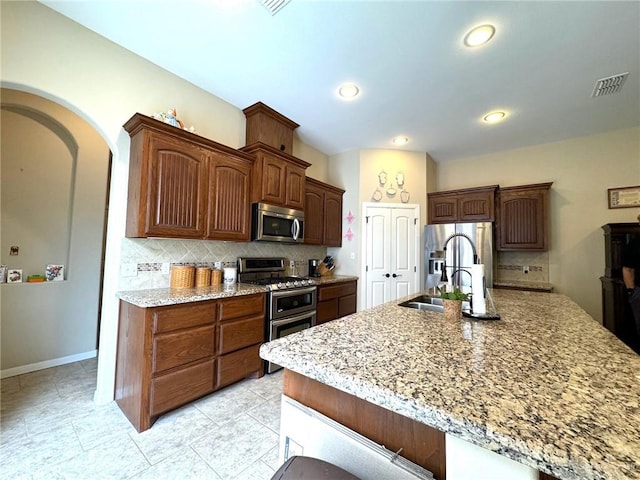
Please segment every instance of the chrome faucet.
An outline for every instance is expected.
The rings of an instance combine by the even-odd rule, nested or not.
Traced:
[[[443,254],[444,260],[442,268],[441,282],[447,282],[448,278],[446,272],[446,251],[448,243],[454,238],[457,237],[465,238],[470,244],[472,248],[473,256],[473,263],[478,264],[480,263],[475,245],[469,236],[463,233],[454,233],[447,238],[445,242],[443,247],[444,255]],[[457,270],[452,273],[452,281],[454,275],[458,270]]]

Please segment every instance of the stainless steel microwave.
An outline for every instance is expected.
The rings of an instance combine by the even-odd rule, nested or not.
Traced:
[[[304,212],[263,203],[255,203],[252,207],[252,240],[288,243],[302,243],[304,240]]]

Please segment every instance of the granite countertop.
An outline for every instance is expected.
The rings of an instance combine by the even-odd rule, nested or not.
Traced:
[[[158,288],[142,290],[120,291],[115,294],[118,298],[134,305],[145,308],[178,304],[224,298],[241,295],[247,295],[267,292],[267,287],[242,283],[238,283],[231,287],[227,287],[221,285],[205,287],[178,289],[172,288]],[[332,275],[334,276],[314,278],[315,282],[318,286],[328,284],[357,280],[358,276]]]
[[[494,288],[509,288],[526,290],[537,291],[551,292],[553,290],[553,286],[547,282],[539,282],[515,281],[496,281],[494,280],[493,284]]]
[[[264,293],[267,291],[266,287],[239,283],[229,287],[222,285],[203,287],[179,289],[171,288],[159,288],[143,290],[123,291],[117,292],[116,295],[119,299],[140,307],[154,307],[225,298],[242,295],[249,295],[259,293]]]
[[[260,350],[261,356],[296,372],[416,420],[564,480],[640,479],[640,357],[605,329],[569,298],[559,294],[492,289],[493,300],[502,319],[498,321],[461,320],[449,323],[442,314],[399,307],[401,299],[293,334],[263,345]]]
[[[315,277],[314,279],[317,285],[320,286],[327,284],[337,283],[342,282],[355,281],[360,278],[356,276],[342,275],[332,275],[330,276]]]

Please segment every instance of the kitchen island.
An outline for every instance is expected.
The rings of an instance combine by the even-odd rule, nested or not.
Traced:
[[[397,305],[406,298],[357,313],[263,345],[259,351],[262,357],[285,367],[285,393],[300,390],[301,380],[310,382],[302,388],[350,397],[413,422],[473,444],[537,470],[563,480],[589,479],[640,479],[640,357],[599,324],[569,298],[560,294],[499,290],[492,290],[493,299],[502,319],[498,321],[477,321],[464,319],[448,323],[442,314],[405,308]],[[442,467],[435,475],[440,479],[447,477]],[[432,448],[436,457],[444,454]],[[413,427],[409,437],[418,435]]]

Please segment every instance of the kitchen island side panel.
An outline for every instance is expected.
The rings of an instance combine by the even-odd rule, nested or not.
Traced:
[[[400,451],[403,457],[431,471],[438,480],[446,480],[445,445],[445,433],[413,420],[334,388],[289,370],[285,369],[283,377],[283,393],[293,399],[313,409],[394,452]]]

